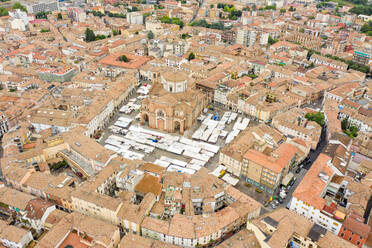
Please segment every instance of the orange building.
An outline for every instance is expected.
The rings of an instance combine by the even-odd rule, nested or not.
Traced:
[[[185,130],[190,129],[200,114],[207,103],[207,99],[203,93],[195,89],[195,84],[191,78],[186,73],[179,71],[168,71],[162,74],[155,80],[148,97],[143,101],[141,111],[141,125],[147,125],[152,128],[174,133],[172,132],[177,132],[183,134]]]

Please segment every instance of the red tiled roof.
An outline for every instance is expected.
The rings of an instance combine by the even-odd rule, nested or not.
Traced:
[[[343,226],[347,229],[363,237],[363,238],[367,238],[371,229],[371,227],[366,224],[363,223],[358,221],[357,219],[348,216],[345,220]]]

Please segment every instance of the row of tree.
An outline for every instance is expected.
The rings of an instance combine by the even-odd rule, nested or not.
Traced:
[[[372,36],[372,22],[370,21],[367,23],[366,23],[362,26],[360,31],[363,33],[365,33],[369,36]]]
[[[88,28],[87,28],[85,32],[85,41],[87,42],[91,42],[93,41],[105,39],[107,37],[104,35],[95,35],[94,31]]]
[[[208,28],[220,30],[229,30],[230,28],[223,26],[225,25],[221,22],[208,23],[206,20],[202,19],[195,21],[189,24],[191,26],[196,26]]]
[[[180,28],[183,28],[184,26],[184,22],[179,19],[180,18],[174,18],[176,17],[171,18],[168,16],[162,16],[162,17],[158,19],[163,23],[171,24],[175,24],[180,26]]]
[[[19,9],[25,12],[27,12],[27,11],[26,7],[22,5],[18,2],[17,2],[12,5],[11,9],[16,10],[14,9]],[[9,14],[8,10],[6,8],[2,7],[0,7],[0,16],[8,16]],[[2,1],[0,0],[1,2],[5,2],[6,1]]]

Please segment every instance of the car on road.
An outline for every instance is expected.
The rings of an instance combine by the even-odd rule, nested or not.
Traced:
[[[278,197],[277,200],[281,205],[283,203],[283,199],[280,197]]]
[[[270,205],[272,209],[276,209],[276,205],[272,202],[271,201]]]
[[[296,174],[300,173],[302,168],[300,167],[298,167],[295,172]]]
[[[293,186],[295,182],[297,179],[295,176],[289,184],[289,186]]]

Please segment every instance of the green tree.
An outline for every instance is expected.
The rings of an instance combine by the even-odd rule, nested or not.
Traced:
[[[145,13],[143,15],[143,21],[145,24],[147,17],[153,15],[149,12]]]
[[[118,32],[116,30],[112,30],[112,32],[113,36],[119,35],[118,34]]]
[[[348,128],[348,118],[344,118],[341,122],[341,126],[342,130],[347,130]]]
[[[295,10],[297,9],[292,6],[289,7],[291,8],[287,9],[292,12],[297,11]]]
[[[276,5],[267,5],[269,6],[265,6],[264,9],[265,10],[276,10]]]
[[[187,33],[183,33],[181,36],[182,39],[186,39],[192,37]]]
[[[257,75],[253,74],[249,74],[248,77],[251,77],[249,78],[254,79],[258,77]]]
[[[369,35],[372,30],[372,23],[370,20],[369,22],[364,24],[361,28],[360,31],[361,33],[365,33],[370,36],[371,35]]]
[[[358,133],[358,128],[354,125],[350,125],[348,117],[345,117],[341,122],[341,127],[344,133],[350,137],[352,138],[357,137]]]
[[[311,121],[315,121],[317,123],[321,126],[324,126],[325,122],[325,118],[323,113],[322,112],[318,112],[316,113],[307,113],[305,116],[305,118]]]
[[[154,35],[152,31],[150,30],[147,34],[147,38],[151,40],[152,39],[154,39]]]
[[[20,2],[16,2],[12,5],[12,9],[19,9],[25,12],[27,12],[27,11],[26,7],[19,3]]]
[[[350,13],[353,13],[359,15],[361,14],[366,15],[372,15],[372,5],[358,5],[349,10]]]
[[[85,35],[85,41],[88,42],[95,41],[96,39],[96,37],[93,31],[94,30],[92,30],[88,28],[86,28]]]
[[[195,54],[193,52],[190,52],[189,56],[188,54],[188,60],[190,61],[194,59],[195,59]]]
[[[57,18],[58,20],[62,20],[63,18],[61,13],[58,13]]]
[[[122,55],[119,59],[120,61],[125,62],[129,62],[129,59],[125,56],[127,55]]]
[[[2,7],[0,7],[0,16],[8,16],[9,12],[8,14],[8,10]]]
[[[178,18],[169,18],[168,16],[164,16],[158,19],[163,23],[171,24],[175,24],[180,26],[180,28],[183,28],[184,25],[183,21],[182,21]]]
[[[95,38],[95,40],[101,40],[106,38],[106,36],[104,35],[96,35]],[[110,35],[107,37],[112,37]]]
[[[311,64],[306,68],[310,69],[315,67],[314,63],[312,61]]]
[[[278,39],[273,39],[270,35],[268,38],[268,43],[271,45],[276,44],[274,43],[278,42]]]
[[[282,8],[281,10],[280,8],[280,13],[282,14],[286,12],[286,9]]]
[[[210,8],[214,8],[214,4],[210,4]]]

